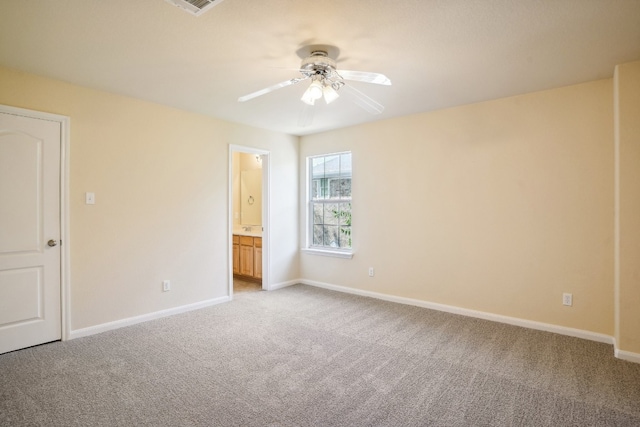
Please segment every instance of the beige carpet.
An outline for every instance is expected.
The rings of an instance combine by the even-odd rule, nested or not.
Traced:
[[[0,356],[0,425],[8,426],[640,426],[640,365],[615,359],[609,345],[407,306],[298,285],[272,292],[239,293],[232,302],[81,339],[35,347]]]

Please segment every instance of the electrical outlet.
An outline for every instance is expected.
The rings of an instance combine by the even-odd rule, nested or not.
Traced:
[[[368,274],[370,277],[374,277],[374,269],[373,267],[369,267]]]
[[[169,280],[165,280],[162,282],[163,288],[163,292],[165,292],[170,291],[171,287],[170,282]]]
[[[572,306],[572,294],[570,293],[563,293],[562,300],[563,305],[568,306]]]

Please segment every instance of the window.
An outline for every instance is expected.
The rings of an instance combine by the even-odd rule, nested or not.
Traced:
[[[352,245],[351,237],[352,157],[350,152],[347,152],[308,158],[309,180],[310,184],[309,195],[309,227],[310,231],[309,244],[310,249],[333,250],[350,252]]]

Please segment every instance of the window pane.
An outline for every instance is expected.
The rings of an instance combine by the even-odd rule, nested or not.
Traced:
[[[325,176],[325,172],[324,168],[325,158],[323,157],[316,157],[311,159],[312,174],[312,178],[322,178]]]
[[[323,213],[324,205],[323,203],[314,203],[312,204],[313,208],[313,224],[323,224],[324,222],[324,217]]]
[[[341,178],[339,179],[334,179],[330,180],[329,185],[329,192],[331,198],[351,198],[351,178]]]
[[[338,208],[338,204],[334,203],[325,203],[324,214],[324,223],[331,225],[339,225],[339,219],[340,213]]]
[[[341,177],[351,177],[352,175],[352,163],[351,159],[352,157],[351,153],[344,153],[346,154],[341,154],[340,167],[340,173]]]
[[[339,210],[337,214],[337,215],[339,219],[339,224],[342,225],[347,226],[351,226],[351,203],[341,203],[337,206],[339,206]]]
[[[329,181],[329,197],[332,198],[339,198],[340,196],[339,179],[332,179],[330,180]]]
[[[328,194],[328,180],[323,178],[321,179],[319,178],[312,181],[312,189],[311,187],[312,198],[315,200],[323,199],[327,198]]]
[[[340,172],[340,155],[333,155],[324,157],[325,160],[324,165],[325,170],[324,171],[324,175],[326,178],[333,177],[338,177]]]
[[[324,245],[331,247],[339,247],[340,242],[339,237],[339,226],[330,226],[324,225]]]
[[[313,228],[313,245],[316,246],[323,246],[323,226],[321,225],[314,225]]]
[[[351,227],[340,227],[340,246],[344,248],[351,248]]]

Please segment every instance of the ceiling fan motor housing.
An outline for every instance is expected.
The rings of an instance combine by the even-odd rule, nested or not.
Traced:
[[[336,71],[336,61],[329,57],[327,52],[322,50],[311,51],[311,55],[303,59],[301,64],[300,71],[302,74],[315,80],[319,80],[324,86],[329,86],[336,91],[340,89],[344,84],[341,77]]]
[[[300,69],[312,73],[320,72],[322,74],[335,72],[336,66],[335,60],[331,59],[328,55],[326,51],[313,51],[310,56],[307,57],[302,61]]]

